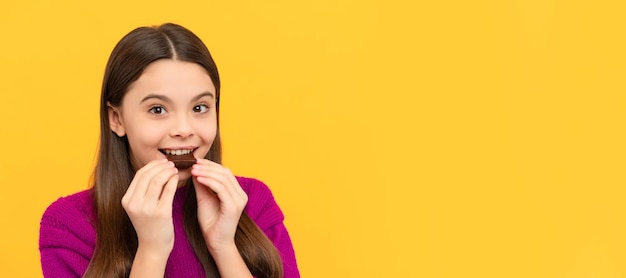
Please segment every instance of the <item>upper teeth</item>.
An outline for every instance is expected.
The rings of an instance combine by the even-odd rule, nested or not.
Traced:
[[[180,150],[164,150],[165,153],[171,155],[183,155],[188,154],[192,152],[192,150],[184,150],[178,149]]]

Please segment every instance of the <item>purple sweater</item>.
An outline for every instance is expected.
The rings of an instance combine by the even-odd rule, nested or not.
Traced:
[[[81,277],[84,273],[93,254],[96,240],[96,230],[94,225],[96,217],[89,189],[60,199],[50,205],[45,212],[41,220],[39,246],[43,273],[44,277]],[[282,212],[275,201],[269,188],[263,183],[255,179],[236,177],[249,198],[245,211],[275,245],[282,258],[285,278],[300,277],[296,262],[294,250],[288,233],[283,223],[284,217]],[[187,239],[183,226],[183,210],[184,192],[183,188],[179,188],[176,193],[173,205],[173,218],[175,237],[174,247],[171,253],[166,266],[165,277],[206,277],[203,268]]]

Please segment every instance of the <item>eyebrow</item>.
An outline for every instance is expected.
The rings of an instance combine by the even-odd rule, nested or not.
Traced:
[[[162,100],[162,101],[171,103],[171,99],[164,95],[152,94],[150,94],[146,96],[139,102],[142,103],[151,99],[157,99]],[[194,102],[199,100],[204,97],[211,97],[209,98],[215,99],[215,98],[214,94],[208,91],[201,93],[194,97],[191,102]]]

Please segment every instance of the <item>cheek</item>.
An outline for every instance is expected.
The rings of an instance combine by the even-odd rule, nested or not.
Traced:
[[[197,135],[201,138],[203,146],[198,154],[198,155],[202,157],[206,157],[206,156],[212,147],[214,143],[216,137],[217,131],[217,127],[214,125],[207,125],[205,124],[203,128],[199,129],[197,129],[198,131]]]
[[[189,168],[190,169],[180,170],[179,170],[178,174],[179,178],[179,182],[183,182],[185,181],[192,176],[191,173],[191,169]]]
[[[144,124],[132,129],[127,132],[127,135],[129,139],[129,142],[133,142],[136,147],[152,147],[156,146],[162,137],[168,134],[164,128],[165,125],[152,125]]]
[[[205,122],[201,123],[196,130],[197,130],[198,134],[202,139],[202,140],[206,142],[211,143],[213,142],[216,136],[217,132],[217,125],[214,120],[213,121]]]
[[[204,135],[205,137],[210,139],[210,140],[212,143],[215,139],[217,132],[217,128],[213,127],[213,128],[207,130],[205,135]]]
[[[129,125],[130,128],[127,132],[127,136],[132,154],[136,164],[141,167],[150,161],[158,158],[155,149],[158,148],[159,141],[162,139],[163,127],[152,125],[144,125],[139,128]]]

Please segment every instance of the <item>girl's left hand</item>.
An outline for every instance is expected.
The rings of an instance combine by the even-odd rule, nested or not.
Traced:
[[[197,163],[192,166],[191,172],[196,193],[198,210],[197,214],[199,223],[209,251],[218,250],[225,248],[232,248],[235,244],[234,237],[240,217],[248,200],[248,197],[230,170],[215,162],[204,159],[198,159]]]

